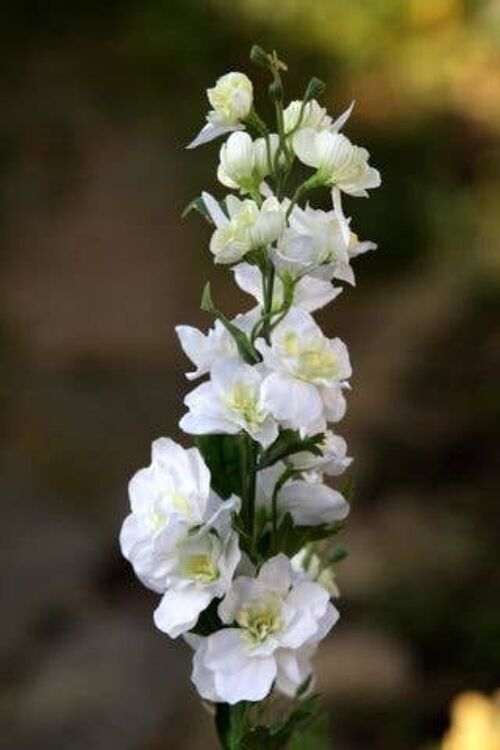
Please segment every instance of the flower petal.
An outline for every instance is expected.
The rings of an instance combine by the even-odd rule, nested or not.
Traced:
[[[200,614],[208,605],[212,598],[211,592],[200,587],[192,585],[182,589],[169,589],[164,595],[153,616],[156,627],[163,632],[167,633],[171,638],[175,638],[193,628],[197,621]]]

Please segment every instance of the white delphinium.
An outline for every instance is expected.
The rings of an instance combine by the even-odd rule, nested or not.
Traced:
[[[326,337],[311,315],[337,297],[343,287],[337,281],[355,284],[350,260],[376,245],[358,240],[342,210],[341,192],[360,197],[381,183],[378,171],[369,165],[369,153],[338,132],[348,120],[353,104],[334,121],[317,100],[326,86],[314,76],[307,84],[302,99],[285,104],[283,79],[286,63],[255,45],[250,58],[271,73],[269,93],[275,117],[272,125],[263,120],[254,104],[252,83],[246,75],[235,71],[221,77],[207,93],[211,105],[206,124],[189,148],[227,134],[219,152],[218,181],[233,193],[217,199],[207,192],[189,204],[213,224],[210,248],[215,264],[231,265],[237,286],[255,299],[255,307],[243,315],[226,315],[230,299],[215,305],[208,282],[201,298],[201,309],[216,318],[208,332],[184,324],[175,328],[183,350],[194,366],[187,379],[207,378],[185,397],[186,412],[180,421],[181,430],[196,437],[198,447],[187,450],[165,437],[153,443],[151,465],[137,472],[129,484],[131,512],[124,521],[120,536],[121,549],[141,581],[161,597],[153,615],[156,626],[173,639],[181,635],[195,649],[192,678],[201,696],[216,703],[216,727],[223,748],[285,746],[291,737],[307,743],[302,727],[310,705],[292,711],[272,725],[261,724],[265,711],[252,711],[243,701],[261,702],[274,690],[298,699],[312,686],[312,655],[339,617],[329,598],[338,596],[333,567],[345,554],[341,547],[328,544],[349,513],[349,504],[342,492],[327,485],[326,479],[340,476],[351,464],[345,441],[328,427],[344,416],[351,369],[347,347],[340,339]],[[330,188],[334,210],[319,210],[305,202],[314,189]],[[290,193],[298,161],[316,170]]]
[[[207,123],[193,141],[187,147],[194,148],[229,132],[243,128],[242,121],[250,114],[253,103],[253,84],[245,74],[238,72],[231,72],[219,78],[214,87],[207,90],[207,97],[213,108],[207,115]]]
[[[193,679],[200,694],[208,700],[233,704],[243,700],[260,701],[268,695],[275,680],[278,690],[282,684],[288,694],[297,689],[310,674],[309,656],[313,645],[328,633],[338,619],[338,613],[329,600],[329,593],[319,584],[307,581],[294,583],[290,560],[282,553],[263,564],[256,579],[244,576],[237,577],[218,608],[219,618],[226,627],[198,641],[193,664]]]
[[[312,274],[319,275],[324,278],[341,280],[354,285],[355,279],[350,262],[351,258],[377,247],[373,242],[360,242],[355,234],[351,232],[346,242],[341,221],[334,211],[325,211],[307,206],[303,209],[295,205],[289,217],[289,226],[281,236],[273,256],[277,267],[287,270],[293,275]]]
[[[278,436],[278,426],[270,411],[264,404],[262,396],[262,386],[264,375],[258,366],[251,366],[235,358],[225,358],[215,362],[210,371],[210,380],[200,385],[186,396],[184,402],[189,409],[188,413],[183,416],[180,422],[181,429],[190,434],[236,434],[243,430],[263,446],[269,446]]]
[[[270,346],[260,339],[256,344],[263,357],[265,366],[271,371],[262,384],[262,398],[264,406],[280,422],[305,434],[312,425],[319,424],[324,429],[327,421],[337,421],[344,408],[342,390],[351,374],[351,369],[348,352],[344,343],[338,338],[328,339],[310,315],[296,308],[292,308],[281,323],[272,331]]]
[[[262,248],[276,241],[283,231],[285,226],[285,215],[282,207],[275,197],[266,198],[260,207],[251,199],[241,200],[232,194],[226,197],[227,216],[216,200],[209,193],[203,193],[202,197],[205,205],[216,227],[210,242],[210,249],[214,256],[216,264],[231,264],[239,261],[251,250]]]
[[[293,137],[292,141],[294,152],[301,162],[317,170],[316,175],[317,183],[332,187],[332,197],[335,210],[340,221],[345,241],[349,242],[350,233],[348,223],[343,214],[340,196],[341,191],[352,196],[364,197],[368,196],[367,190],[378,187],[381,183],[380,172],[368,164],[369,153],[366,149],[352,144],[346,136],[340,133],[325,131],[318,132],[311,128],[300,128]]]
[[[325,306],[339,295],[343,289],[334,286],[328,281],[310,276],[298,279],[295,285],[293,301],[296,307],[307,312],[313,312]],[[240,263],[233,268],[235,280],[240,289],[253,296],[262,308],[264,302],[264,296],[261,273],[257,267],[246,263]],[[274,285],[271,312],[279,312],[283,306],[285,293],[282,279],[278,276]]]
[[[129,485],[131,512],[123,523],[120,535],[121,553],[129,560],[137,576],[146,586],[159,593],[164,593],[162,628],[173,637],[190,629],[196,622],[200,613],[215,596],[221,596],[228,587],[240,556],[237,536],[231,531],[230,516],[239,508],[239,500],[234,497],[224,503],[210,488],[210,473],[196,447],[186,450],[170,439],[161,438],[153,442],[151,465],[136,472]],[[203,567],[201,548],[218,576],[204,579],[199,575]],[[173,611],[168,605],[173,599],[176,603]],[[198,562],[192,558],[198,554]]]
[[[154,622],[159,629],[174,638],[192,629],[196,624],[200,614],[214,598],[221,598],[229,588],[241,555],[239,548],[238,535],[233,531],[227,531],[222,535],[218,529],[205,527],[185,537],[177,543],[172,561],[172,566],[167,577],[167,589],[154,613]]]
[[[258,192],[261,185],[266,176],[270,174],[274,157],[278,147],[278,137],[275,133],[269,136],[269,148],[263,136],[253,141],[248,133],[237,132],[231,134],[220,150],[217,177],[222,184],[229,188],[243,192]]]
[[[186,374],[187,380],[194,380],[208,373],[213,364],[219,359],[227,357],[236,357],[238,353],[237,347],[233,337],[220,321],[216,320],[214,325],[206,334],[194,327],[185,325],[176,326],[176,331],[182,348],[187,357],[195,364],[195,371]],[[246,313],[238,315],[230,321],[235,326],[242,331],[249,334],[257,320],[257,312],[253,310]]]
[[[292,478],[285,482],[276,494],[277,516],[278,523],[288,512],[297,526],[313,526],[331,523],[344,520],[349,512],[349,505],[341,493],[323,484],[321,473],[309,471],[298,478]],[[267,519],[271,521],[273,510],[273,498],[276,484],[285,471],[286,467],[283,463],[279,462],[274,465],[258,473],[256,491],[256,506],[264,512]]]

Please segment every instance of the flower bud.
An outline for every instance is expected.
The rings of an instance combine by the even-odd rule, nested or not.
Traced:
[[[209,114],[209,121],[214,124],[221,125],[236,125],[248,116],[251,110],[253,102],[253,84],[245,74],[237,72],[231,72],[218,79],[215,86],[206,92],[213,109]]]
[[[326,87],[324,82],[317,78],[318,77],[313,77],[309,82],[304,95],[304,101],[308,102],[309,101],[317,98],[323,94]]]
[[[254,44],[251,49],[250,54],[250,59],[255,63],[264,67],[269,68],[270,66],[270,56],[258,45]]]

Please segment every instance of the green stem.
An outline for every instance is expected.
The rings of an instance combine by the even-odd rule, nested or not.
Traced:
[[[255,514],[255,499],[256,477],[258,453],[258,445],[245,433],[241,433],[239,453],[241,497],[242,505],[242,516],[246,533],[250,541],[250,555],[253,556],[255,547],[255,535],[256,531]]]
[[[268,270],[264,286],[264,315],[263,334],[268,344],[270,343],[271,323],[275,276],[275,267],[271,264]]]

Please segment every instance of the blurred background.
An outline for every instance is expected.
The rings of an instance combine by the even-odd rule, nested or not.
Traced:
[[[127,508],[127,478],[149,460],[149,442],[161,434],[187,441],[178,431],[187,366],[174,336],[174,323],[208,326],[209,318],[198,311],[202,283],[210,275],[218,304],[232,314],[252,304],[237,294],[229,274],[214,269],[207,248],[209,229],[198,215],[180,220],[181,209],[203,189],[214,189],[218,143],[189,153],[183,147],[200,130],[207,107],[204,92],[222,72],[245,70],[259,87],[265,79],[247,60],[252,41],[277,51],[289,64],[288,97],[298,98],[313,73],[328,83],[325,103],[334,114],[358,100],[346,134],[369,149],[384,182],[368,201],[345,200],[360,237],[377,241],[380,250],[356,261],[358,283],[322,315],[322,324],[349,343],[355,372],[347,419],[339,427],[355,457],[356,494],[351,519],[342,540],[351,552],[339,569],[342,621],[322,648],[318,669],[335,750],[422,750],[440,747],[453,697],[467,689],[491,693],[500,683],[497,474],[500,454],[495,432],[499,421],[500,307],[500,3],[495,0],[195,0],[5,1],[0,12],[0,165],[0,357],[2,541],[0,547],[0,634],[2,746],[9,750],[198,750],[215,748],[210,721],[189,683],[189,650],[155,631],[150,617],[156,598],[140,586],[119,554],[116,535]]]

